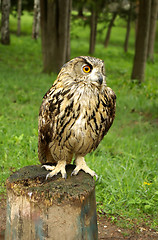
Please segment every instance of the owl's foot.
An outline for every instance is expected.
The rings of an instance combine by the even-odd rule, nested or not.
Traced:
[[[46,170],[51,170],[51,172],[46,175],[46,179],[50,177],[52,177],[56,175],[60,172],[61,172],[62,178],[66,178],[65,179],[67,178],[66,169],[65,171],[66,161],[58,161],[57,165],[55,166],[43,165],[42,167],[46,168]]]
[[[82,170],[87,173],[88,173],[93,177],[95,176],[97,181],[98,177],[98,175],[92,170],[88,167],[84,159],[84,157],[80,156],[78,156],[75,161],[76,165],[76,167],[71,174],[72,175],[77,175],[80,170]]]

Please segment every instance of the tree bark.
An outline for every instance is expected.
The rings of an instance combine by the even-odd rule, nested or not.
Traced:
[[[137,33],[135,50],[135,54],[131,79],[137,79],[139,82],[140,84],[143,80],[144,82],[145,71],[147,55],[148,40],[149,30],[150,11],[151,5],[151,0],[140,0],[139,12],[138,17],[138,29]]]
[[[21,19],[22,5],[22,0],[18,0],[17,15],[17,36],[20,36],[21,32]]]
[[[156,26],[158,11],[158,0],[152,0],[151,2],[151,6],[150,23],[149,33],[148,46],[148,50],[147,57],[149,61],[154,62],[154,46],[155,40],[156,30]]]
[[[42,42],[43,64],[43,71],[47,73],[55,72],[57,73],[65,62],[69,60],[69,53],[70,55],[69,45],[70,18],[71,4],[71,0],[40,0],[41,20],[41,36]]]
[[[93,6],[91,13],[91,17],[90,28],[91,30],[90,35],[90,39],[89,54],[93,55],[92,54],[94,53],[95,49],[96,38],[97,30],[97,13],[94,7]]]
[[[2,12],[1,25],[1,43],[5,45],[9,45],[10,43],[10,38],[9,23],[10,6],[11,5],[10,0],[2,0],[1,3]]]
[[[36,40],[36,38],[37,40],[39,36],[40,22],[40,0],[34,0],[34,16],[33,25],[32,34],[32,38]]]
[[[104,47],[107,47],[109,43],[111,33],[112,27],[114,24],[115,18],[116,20],[117,12],[114,12],[111,20],[108,26],[108,28],[104,43]]]
[[[124,46],[124,51],[127,52],[128,50],[128,46],[130,31],[131,25],[131,21],[132,7],[132,3],[130,0],[130,8],[128,12],[127,26],[125,39]]]

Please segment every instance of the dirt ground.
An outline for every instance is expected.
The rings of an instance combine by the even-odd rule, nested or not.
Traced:
[[[130,229],[126,229],[118,227],[116,224],[112,223],[111,222],[106,216],[107,215],[98,215],[98,240],[120,240],[124,239],[129,240],[158,240],[158,232],[155,232],[155,231],[144,226],[138,226],[134,228]],[[1,198],[0,201],[0,240],[4,240],[4,236],[6,217],[6,200],[3,198]]]

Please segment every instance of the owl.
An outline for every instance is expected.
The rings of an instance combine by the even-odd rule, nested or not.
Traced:
[[[79,56],[64,64],[55,81],[51,88],[47,92],[43,98],[43,101],[41,105],[39,114],[38,137],[38,156],[41,163],[49,172],[46,177],[47,178],[61,173],[62,179],[67,177],[65,166],[71,162],[74,155],[75,166],[76,165],[71,175],[77,175],[80,170],[82,170],[94,177],[98,178],[96,173],[88,167],[84,159],[85,155],[96,149],[100,142],[108,131],[112,124],[115,116],[116,95],[111,88],[107,87],[106,82],[105,70],[103,61],[97,58],[86,56]],[[44,165],[47,163],[54,163],[52,166],[48,165]]]

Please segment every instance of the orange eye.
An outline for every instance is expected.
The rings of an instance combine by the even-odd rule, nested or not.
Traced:
[[[90,66],[89,65],[85,65],[83,66],[83,70],[85,73],[89,73],[91,70]]]

